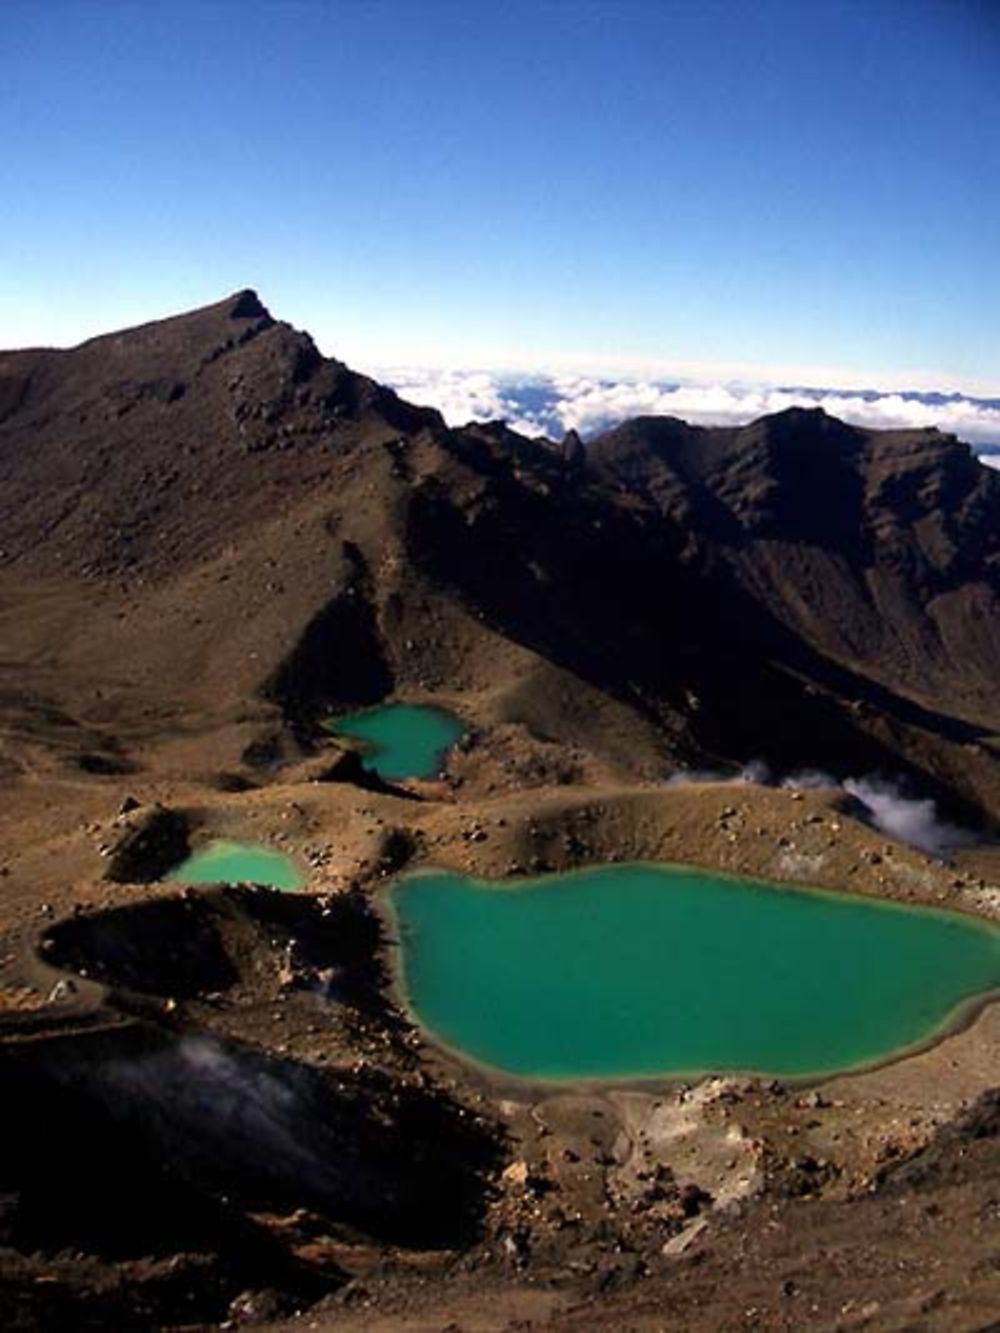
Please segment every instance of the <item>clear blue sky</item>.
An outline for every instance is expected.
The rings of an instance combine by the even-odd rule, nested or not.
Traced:
[[[2,0],[0,13],[0,346],[75,342],[96,332],[206,303],[242,286],[255,286],[274,313],[314,332],[324,349],[355,363],[553,364],[571,359],[626,368],[642,362],[841,368],[856,382],[922,381],[1000,391],[1000,5],[992,0],[680,3],[633,0],[374,0],[370,3],[118,3]]]

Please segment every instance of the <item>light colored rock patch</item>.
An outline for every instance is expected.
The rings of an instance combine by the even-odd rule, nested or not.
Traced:
[[[825,862],[825,857],[821,854],[811,854],[792,851],[783,851],[777,858],[777,873],[783,877],[800,880],[810,880],[820,875]]]
[[[981,915],[994,919],[1000,920],[1000,887],[993,886],[968,887],[960,891],[960,905],[965,908],[970,908]]]
[[[623,1200],[646,1194],[659,1169],[667,1168],[682,1189],[691,1184],[712,1197],[713,1205],[719,1209],[758,1192],[763,1185],[762,1144],[749,1136],[736,1121],[725,1123],[717,1114],[721,1106],[733,1097],[739,1086],[737,1080],[713,1078],[664,1098],[633,1092],[611,1092],[607,1099],[616,1106],[622,1127],[613,1152],[618,1167],[610,1173],[609,1188]]]

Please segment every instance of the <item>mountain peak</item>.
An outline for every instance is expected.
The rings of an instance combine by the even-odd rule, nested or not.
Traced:
[[[223,303],[228,309],[229,316],[234,319],[244,319],[271,318],[270,313],[261,301],[256,291],[251,288],[245,288],[235,293]]]

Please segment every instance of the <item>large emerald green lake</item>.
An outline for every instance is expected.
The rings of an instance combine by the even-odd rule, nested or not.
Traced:
[[[363,742],[363,765],[387,780],[434,777],[440,772],[447,750],[464,734],[465,728],[456,717],[444,710],[431,706],[394,703],[381,706],[331,721],[328,726],[332,733]]]
[[[1000,928],[968,917],[821,891],[794,889],[675,867],[638,864],[602,867],[503,886],[445,872],[421,872],[399,879],[389,893],[399,930],[402,980],[412,1012],[429,1033],[458,1053],[511,1075],[541,1079],[614,1079],[744,1072],[788,1077],[827,1074],[884,1060],[944,1032],[974,999],[1000,987]]]
[[[172,871],[167,878],[171,881],[187,884],[228,884],[253,883],[285,890],[297,890],[304,886],[305,877],[297,862],[286,854],[261,845],[222,840],[215,840],[191,856]]]

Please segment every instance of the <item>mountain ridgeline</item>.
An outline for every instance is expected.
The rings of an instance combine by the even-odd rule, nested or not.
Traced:
[[[325,713],[399,694],[446,695],[483,728],[499,723],[595,755],[640,779],[761,759],[775,768],[908,774],[919,787],[993,823],[1000,811],[1000,474],[981,466],[967,445],[937,432],[856,429],[817,410],[792,409],[737,428],[697,428],[671,418],[636,418],[586,443],[525,439],[498,422],[449,429],[436,411],[416,406],[318,351],[308,336],[273,318],[247,290],[211,307],[60,350],[0,353],[0,628],[5,646],[0,685],[7,724],[27,728],[43,713],[88,742],[150,767],[177,762],[177,738],[231,734],[249,755],[308,748]]]

